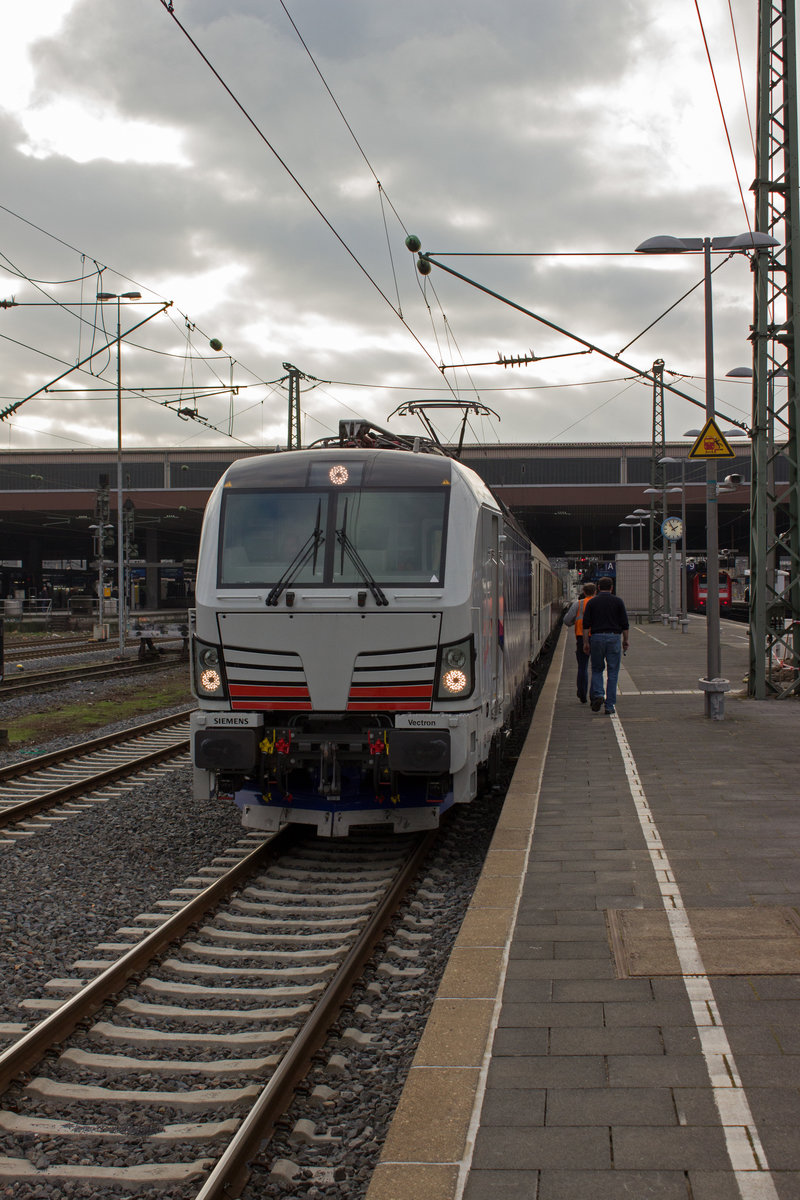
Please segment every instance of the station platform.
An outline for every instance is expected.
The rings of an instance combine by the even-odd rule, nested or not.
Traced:
[[[723,721],[709,720],[698,684],[706,663],[706,621],[693,616],[687,634],[662,625],[633,625],[614,716],[593,712],[576,698],[573,632],[563,630],[475,895],[461,929],[367,1193],[367,1200],[644,1200],[800,1200],[800,711],[797,700],[755,702],[743,694],[748,655],[746,626],[722,622],[722,674],[731,681]]]

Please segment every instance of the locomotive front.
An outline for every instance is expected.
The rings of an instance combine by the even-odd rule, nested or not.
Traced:
[[[499,563],[500,526],[498,508],[478,478],[443,455],[402,450],[328,447],[270,454],[233,463],[216,488],[206,509],[198,563],[192,645],[192,686],[200,707],[191,717],[195,797],[230,796],[242,809],[244,826],[274,831],[287,821],[313,824],[322,835],[343,835],[354,825],[384,822],[401,831],[432,827],[450,804],[475,797],[478,767],[486,758],[502,712],[498,637],[501,579],[497,566],[494,591],[484,568],[493,551],[483,543],[494,538],[494,563]]]

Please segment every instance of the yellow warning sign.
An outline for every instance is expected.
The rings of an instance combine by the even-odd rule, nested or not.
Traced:
[[[735,453],[713,419],[709,419],[688,454],[688,459],[729,458],[735,458]]]

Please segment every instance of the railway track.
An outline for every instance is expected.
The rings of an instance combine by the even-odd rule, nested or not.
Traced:
[[[0,1185],[13,1186],[17,1197],[40,1195],[37,1188],[91,1186],[92,1194],[137,1195],[151,1186],[168,1190],[168,1195],[210,1200],[237,1195],[248,1178],[250,1164],[279,1119],[439,834],[403,839],[372,834],[340,843],[324,843],[285,831],[265,843],[252,835],[185,884],[181,898],[160,902],[161,912],[146,913],[96,949],[98,957],[75,962],[73,978],[50,981],[50,997],[29,1000],[25,1009],[49,1014],[0,1055],[0,1130],[7,1153],[0,1157]]]
[[[116,642],[90,640],[80,637],[65,637],[56,641],[34,644],[30,642],[16,643],[5,643],[5,656],[8,664],[14,664],[34,660],[82,654],[91,655],[115,652]],[[151,638],[154,645],[172,644],[183,639],[176,635]],[[137,649],[141,639],[127,638],[126,648]]]
[[[5,654],[9,659],[14,658],[18,660],[37,656],[46,657],[52,654],[78,652],[86,648],[101,644],[90,640],[80,633],[74,633],[47,640],[33,640],[29,638],[18,640],[9,637],[5,638]]]
[[[165,761],[185,754],[188,750],[189,709],[179,714],[146,722],[121,731],[0,768],[0,830],[16,826],[16,836],[27,836],[38,828],[35,824],[19,826],[43,811],[59,808],[71,801],[87,799],[87,793],[93,792]]]
[[[0,686],[0,701],[15,696],[52,689],[74,681],[96,680],[141,674],[173,666],[186,659],[181,651],[161,652],[158,658],[142,662],[137,660],[123,661],[116,660],[95,665],[82,664],[58,669],[25,674],[24,678],[7,676]]]

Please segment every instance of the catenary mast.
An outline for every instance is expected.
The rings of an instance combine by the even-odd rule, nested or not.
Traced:
[[[760,699],[770,695],[785,696],[800,692],[800,433],[797,409],[797,373],[800,297],[793,269],[794,250],[799,248],[798,143],[795,0],[759,0],[758,99],[755,195],[755,230],[773,235],[781,243],[772,253],[754,255],[752,499],[750,597],[750,695]]]

